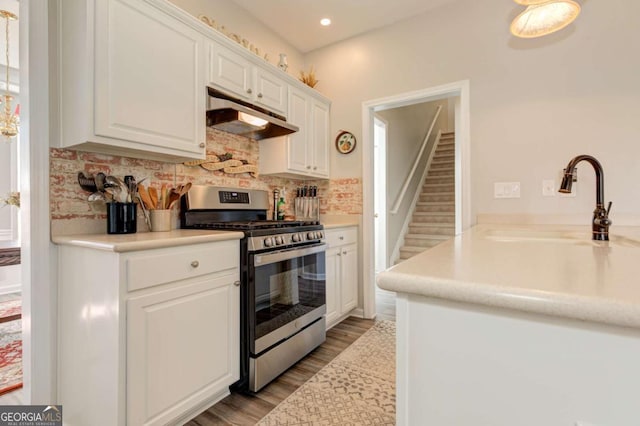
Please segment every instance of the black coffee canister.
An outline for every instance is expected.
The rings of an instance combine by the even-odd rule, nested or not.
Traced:
[[[136,233],[137,229],[137,218],[136,203],[127,203],[113,202],[111,203],[107,203],[107,234],[121,234]]]

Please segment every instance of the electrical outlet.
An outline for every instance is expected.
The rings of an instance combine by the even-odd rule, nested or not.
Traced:
[[[494,182],[494,198],[520,198],[520,182]]]
[[[542,180],[542,195],[545,197],[554,197],[556,194],[555,185],[555,181],[552,179]]]

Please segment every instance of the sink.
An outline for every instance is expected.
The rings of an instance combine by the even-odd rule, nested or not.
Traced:
[[[610,241],[596,241],[592,240],[592,234],[590,230],[581,231],[575,230],[524,229],[520,228],[493,228],[481,230],[482,236],[487,239],[496,241],[515,242],[536,242],[557,243],[575,245],[585,245],[597,247],[608,246],[614,246],[640,248],[640,239],[636,239],[610,233],[609,237]]]

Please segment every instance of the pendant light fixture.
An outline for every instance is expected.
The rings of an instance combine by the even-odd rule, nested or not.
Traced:
[[[580,12],[580,5],[572,0],[513,0],[519,4],[525,5],[528,7],[514,19],[511,25],[510,30],[513,35],[523,38],[531,38],[540,37],[557,31],[565,27],[575,20]]]
[[[13,98],[9,91],[9,75],[10,71],[9,52],[9,21],[18,19],[17,15],[5,10],[0,10],[0,17],[5,18],[5,31],[6,47],[5,51],[6,65],[6,80],[5,93],[2,97],[3,108],[0,114],[0,134],[6,137],[8,141],[18,134],[19,118],[19,104],[13,112],[11,105]]]

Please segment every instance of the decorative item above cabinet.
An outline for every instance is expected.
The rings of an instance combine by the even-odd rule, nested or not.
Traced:
[[[59,147],[173,161],[205,157],[205,127],[206,90],[204,83],[204,36],[177,16],[177,8],[160,7],[160,2],[133,0],[58,1],[60,125]]]

